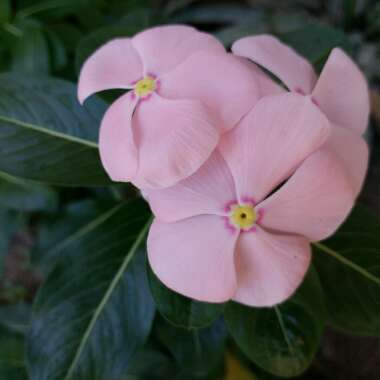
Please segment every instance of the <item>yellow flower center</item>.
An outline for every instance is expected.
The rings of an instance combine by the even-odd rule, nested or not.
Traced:
[[[155,79],[149,76],[146,76],[135,84],[134,90],[137,96],[141,97],[145,97],[152,93],[152,92],[156,90],[157,86],[156,81]]]
[[[250,205],[236,205],[231,208],[230,219],[232,224],[237,227],[241,229],[246,230],[252,228],[257,220],[257,213],[254,207]]]

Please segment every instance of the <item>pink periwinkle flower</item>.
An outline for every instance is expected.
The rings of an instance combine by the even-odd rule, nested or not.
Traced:
[[[248,112],[259,98],[258,87],[250,69],[235,56],[226,52],[220,42],[210,35],[187,26],[163,26],[146,30],[131,38],[116,39],[99,48],[85,63],[80,74],[78,95],[81,102],[95,92],[115,88],[129,91],[114,102],[105,114],[101,125],[99,143],[102,162],[110,177],[116,181],[130,181],[141,188],[159,188],[173,185],[196,171],[212,153],[219,141],[221,134],[230,129]]]
[[[326,143],[328,147],[335,151],[349,171],[357,193],[360,190],[364,180],[368,163],[368,148],[362,136],[368,124],[369,110],[369,93],[367,83],[362,73],[353,61],[339,48],[333,49],[319,77],[315,73],[313,66],[290,47],[284,44],[274,37],[269,35],[257,35],[243,38],[235,42],[232,47],[232,51],[238,56],[247,58],[263,67],[280,79],[290,91],[310,98],[321,110],[329,120],[331,127],[330,136]],[[283,89],[272,82],[256,67],[262,93],[267,94],[282,93]]]
[[[172,187],[161,190],[150,190],[146,193],[155,217],[148,238],[148,256],[151,267],[164,284],[175,291],[197,300],[212,302],[223,302],[231,299],[244,304],[254,306],[270,306],[282,302],[292,295],[302,281],[309,267],[311,259],[310,242],[325,239],[333,233],[347,216],[354,204],[357,193],[357,186],[348,169],[337,153],[326,144],[331,129],[329,121],[311,99],[290,92],[281,94],[263,97],[237,127],[223,136],[220,145],[210,158],[195,174]]]

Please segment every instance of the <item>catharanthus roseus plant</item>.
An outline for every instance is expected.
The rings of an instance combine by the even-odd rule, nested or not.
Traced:
[[[377,120],[374,112],[367,132],[370,103],[376,104],[376,82],[365,59],[376,41],[375,26],[357,37],[368,15],[362,15],[354,22],[346,16],[340,30],[302,18],[295,23],[308,23],[299,29],[268,5],[206,6],[205,2],[137,1],[88,2],[37,0],[12,2],[5,0],[0,2],[0,273],[0,379],[14,380],[226,380],[295,378],[330,378],[328,368],[333,368],[338,345],[330,336],[336,332],[380,337],[380,221],[360,203],[378,208],[376,171]],[[345,367],[344,375],[370,380],[364,360],[360,360],[361,376]],[[327,22],[324,13],[312,8]],[[76,84],[66,79],[79,78]]]

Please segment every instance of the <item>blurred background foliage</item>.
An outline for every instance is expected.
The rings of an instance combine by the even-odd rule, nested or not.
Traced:
[[[302,379],[367,380],[380,379],[380,326],[380,298],[378,290],[363,282],[345,294],[347,303],[339,310],[340,292],[327,301],[330,325],[318,347],[325,315],[324,306],[310,294],[320,291],[320,283],[312,270],[310,279],[297,296],[283,307],[284,316],[291,318],[293,309],[300,316],[282,339],[272,309],[253,313],[243,307],[237,311],[228,305],[225,314],[237,344],[228,336],[226,324],[221,315],[223,306],[212,306],[193,302],[170,292],[149,272],[146,279],[143,255],[135,255],[125,276],[117,268],[124,265],[126,252],[134,253],[143,243],[140,230],[150,217],[141,201],[135,200],[132,206],[115,206],[120,200],[137,198],[137,192],[129,185],[111,186],[100,166],[95,145],[77,146],[77,141],[67,142],[65,146],[55,141],[53,136],[41,138],[38,131],[24,124],[48,125],[51,130],[61,132],[96,143],[100,117],[116,93],[101,94],[101,99],[92,99],[83,110],[75,101],[75,83],[84,60],[102,44],[112,38],[131,35],[151,26],[169,23],[186,23],[212,33],[228,47],[236,39],[250,34],[273,33],[291,45],[320,69],[333,47],[340,46],[353,56],[367,76],[371,88],[372,116],[367,138],[371,146],[371,167],[361,201],[380,215],[380,92],[380,2],[375,0],[255,0],[235,1],[147,0],[0,0],[0,190],[0,379],[26,380],[28,365],[30,380],[78,380],[194,379],[261,380],[298,375],[312,362]],[[110,297],[105,314],[92,331],[90,310],[97,309],[116,273],[119,281]],[[320,278],[333,288],[339,280],[346,286],[346,278],[326,275],[335,263],[317,263]],[[81,269],[93,267],[92,276],[81,276]],[[57,342],[70,348],[61,352],[54,351]],[[79,336],[86,337],[87,347],[75,343]],[[380,233],[379,224],[373,224],[373,237]],[[366,301],[361,292],[371,292],[372,298]],[[380,248],[380,243],[373,238],[371,247]],[[369,216],[360,214],[358,220],[368,220]],[[347,227],[361,228],[360,224],[350,223]],[[34,308],[32,329],[30,323],[33,302]],[[79,162],[75,155],[80,149],[82,154]],[[349,244],[369,244],[368,238],[364,241]],[[159,313],[155,313],[152,294]],[[301,330],[308,331],[303,341]],[[330,244],[339,245],[339,237]],[[37,346],[46,348],[42,355]]]

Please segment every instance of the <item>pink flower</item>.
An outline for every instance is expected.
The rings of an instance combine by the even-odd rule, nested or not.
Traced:
[[[195,172],[211,154],[217,145],[221,134],[230,129],[250,110],[259,97],[257,86],[252,72],[237,57],[226,53],[224,48],[214,37],[186,26],[162,26],[143,31],[132,38],[116,39],[106,44],[94,53],[85,63],[80,74],[78,95],[81,102],[95,92],[115,88],[129,90],[112,104],[103,118],[100,133],[100,152],[103,166],[114,181],[131,181],[141,188],[158,188],[170,186]]]
[[[205,164],[194,175],[167,189],[146,191],[149,201],[156,218],[152,225],[148,239],[148,254],[151,267],[155,273],[169,288],[194,299],[211,302],[223,302],[231,299],[251,306],[270,306],[286,300],[301,283],[308,269],[311,257],[310,241],[318,241],[331,235],[348,215],[354,203],[356,195],[355,186],[348,172],[335,152],[325,145],[330,129],[328,120],[310,98],[290,93],[263,97],[237,127],[223,137],[219,147]]]
[[[357,194],[361,188],[365,177],[368,162],[368,146],[361,137],[367,126],[369,113],[369,94],[366,80],[354,62],[339,48],[333,49],[318,79],[311,64],[292,49],[271,35],[261,35],[243,38],[235,42],[232,47],[232,51],[239,56],[248,58],[271,72],[281,80],[289,90],[309,97],[318,105],[328,118],[332,126],[331,135],[326,144],[337,154],[348,169]],[[266,94],[281,92],[280,88],[273,83],[261,72],[260,79],[262,90]],[[260,71],[257,67],[254,71]]]

